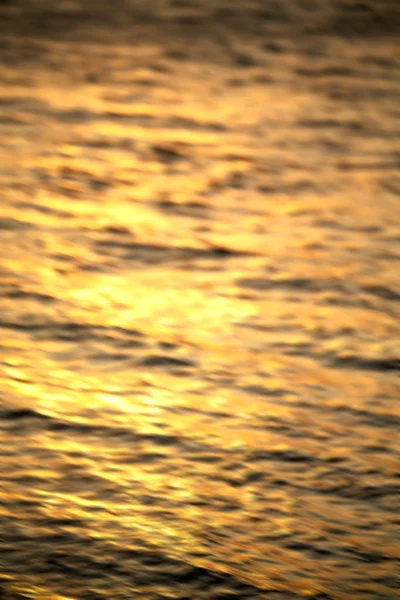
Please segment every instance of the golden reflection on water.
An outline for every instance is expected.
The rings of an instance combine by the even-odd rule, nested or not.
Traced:
[[[76,81],[74,69],[98,63],[104,45],[91,41],[77,50],[72,42],[37,41],[44,54],[35,67],[1,65],[4,104],[9,110],[12,122],[0,122],[4,201],[0,208],[1,255],[0,259],[2,360],[0,382],[5,404],[0,450],[6,483],[0,491],[2,515],[15,529],[19,567],[11,560],[0,580],[12,592],[47,600],[76,600],[98,586],[100,597],[110,597],[106,574],[83,590],[78,565],[64,596],[65,574],[49,569],[47,584],[35,571],[35,539],[45,556],[54,542],[39,542],[56,531],[61,551],[67,544],[67,563],[87,549],[95,557],[119,557],[121,552],[157,548],[161,555],[251,584],[259,595],[268,590],[315,598],[320,591],[334,600],[392,598],[395,557],[395,488],[400,468],[398,439],[393,434],[397,414],[399,343],[397,244],[400,232],[396,193],[395,137],[386,134],[395,127],[390,94],[384,111],[377,100],[337,101],[298,71],[309,58],[292,50],[268,58],[268,79],[263,80],[265,56],[255,47],[260,63],[237,84],[238,74],[216,45],[215,68],[207,67],[202,56],[178,63],[166,58],[161,41],[135,46],[136,64],[132,64],[132,47],[122,43],[107,47],[109,75],[95,84]],[[364,47],[341,42],[347,63],[368,82]],[[116,589],[123,599],[131,584],[122,572],[114,576]],[[340,82],[358,97],[359,75]],[[159,588],[149,585],[135,590],[152,598]],[[315,58],[322,69],[331,68],[329,54]],[[173,77],[151,67],[154,60],[172,70]],[[385,82],[386,93],[397,91],[392,77]],[[359,125],[367,114],[371,131]],[[177,589],[161,591],[179,599]],[[335,55],[338,41],[327,46]],[[365,582],[367,561],[371,579]]]

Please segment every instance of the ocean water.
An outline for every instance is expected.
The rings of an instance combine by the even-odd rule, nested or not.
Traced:
[[[0,598],[46,600],[231,600],[236,599],[395,600],[399,590],[399,549],[400,245],[400,71],[397,3],[307,2],[173,2],[111,4],[20,2],[0,6],[0,183]]]

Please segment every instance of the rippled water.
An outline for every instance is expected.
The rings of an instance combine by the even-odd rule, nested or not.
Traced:
[[[8,600],[245,599],[391,600],[398,597],[399,519],[399,399],[400,71],[396,2],[380,2],[381,12],[365,3],[332,2],[281,2],[227,2],[210,0],[199,7],[194,2],[147,4],[85,14],[89,3],[4,3],[1,8],[0,119],[0,277],[1,385],[0,410],[0,597]]]

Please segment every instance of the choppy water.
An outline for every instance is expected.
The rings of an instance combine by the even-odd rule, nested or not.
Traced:
[[[58,8],[18,3],[2,5],[0,131],[0,275],[1,387],[0,430],[0,597],[7,600],[248,599],[392,600],[398,596],[399,520],[399,384],[400,100],[397,2],[380,2],[381,12],[365,3],[325,2],[282,2],[223,3],[211,0],[196,8],[195,3],[147,5],[148,13],[130,10],[85,16],[85,4],[58,3]]]

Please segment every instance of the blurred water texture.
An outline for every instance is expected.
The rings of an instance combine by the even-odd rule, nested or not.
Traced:
[[[1,188],[0,221],[0,464],[0,597],[9,600],[247,599],[392,600],[398,596],[399,520],[399,391],[400,91],[398,2],[234,1],[117,3],[19,1],[0,6],[0,166]]]

